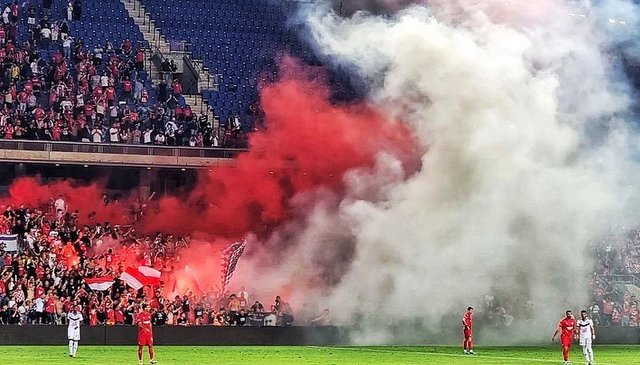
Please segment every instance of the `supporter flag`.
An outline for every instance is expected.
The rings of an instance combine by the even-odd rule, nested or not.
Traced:
[[[157,270],[150,267],[144,266],[140,266],[136,269],[129,266],[120,276],[120,280],[122,280],[128,285],[136,290],[140,289],[144,286],[160,286],[160,278],[161,272]]]
[[[194,270],[187,264],[186,266],[185,264],[184,272],[189,275],[190,275],[192,280],[196,287],[197,291],[202,291],[203,286],[202,286],[198,275],[196,271]]]
[[[9,252],[15,252],[19,251],[18,244],[18,235],[16,234],[3,234],[5,235],[0,235],[0,247],[4,247],[4,251]]]
[[[85,281],[92,290],[97,291],[103,291],[107,290],[113,285],[114,281],[114,280],[113,276],[105,276],[107,277],[93,278],[85,278]]]
[[[222,252],[221,282],[222,286],[222,292],[224,293],[226,287],[230,281],[237,265],[238,261],[240,257],[243,253],[246,246],[246,239],[243,239],[239,242],[234,243]]]
[[[152,286],[160,286],[160,282],[161,272],[158,270],[151,267],[145,266],[139,266],[137,270],[145,276],[145,285]]]

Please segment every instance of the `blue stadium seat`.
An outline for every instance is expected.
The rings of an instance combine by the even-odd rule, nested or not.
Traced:
[[[225,79],[220,85],[220,91],[204,91],[203,96],[207,98],[221,118],[236,113],[244,113],[248,104],[256,99],[257,94],[255,77],[264,73],[269,73],[273,75],[275,62],[274,58],[277,52],[285,51],[295,55],[302,54],[305,49],[297,39],[296,35],[287,28],[287,17],[296,10],[297,5],[289,1],[257,0],[141,0],[145,6],[169,40],[181,40],[191,43],[194,57],[201,59],[213,74],[223,74]]]

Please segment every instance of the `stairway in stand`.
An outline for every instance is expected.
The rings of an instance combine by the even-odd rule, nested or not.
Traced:
[[[152,49],[146,51],[148,55],[155,53],[156,48],[165,58],[178,60],[184,57],[184,53],[172,51],[169,43],[159,28],[157,28],[156,23],[146,11],[145,7],[137,0],[120,0],[124,5],[130,16],[139,28],[145,39],[149,44]],[[199,81],[198,86],[199,95],[183,95],[187,104],[191,106],[192,110],[196,113],[201,114],[206,114],[208,118],[212,123],[214,130],[218,130],[219,126],[219,120],[209,106],[207,100],[202,97],[202,91],[207,90],[217,90],[219,80],[222,75],[211,75],[208,69],[204,66],[202,61],[191,58],[191,61],[197,72]],[[147,62],[148,66],[147,68],[152,80],[157,81],[156,86],[161,80],[160,70],[151,62]]]

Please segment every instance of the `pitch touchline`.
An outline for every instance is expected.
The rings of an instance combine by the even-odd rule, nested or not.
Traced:
[[[559,363],[559,360],[551,360],[526,358],[494,356],[478,355],[472,355],[454,354],[430,352],[418,351],[402,351],[392,350],[376,349],[353,347],[333,347],[311,346],[307,346],[308,348],[325,349],[347,350],[352,351],[363,351],[387,353],[416,353],[428,355],[443,356],[454,357],[477,358],[504,360],[515,360],[535,362],[552,363]],[[599,365],[616,365],[611,363],[604,363],[598,362]]]

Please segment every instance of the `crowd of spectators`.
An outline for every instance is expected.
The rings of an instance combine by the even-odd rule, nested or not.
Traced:
[[[92,49],[84,44],[83,39],[72,34],[68,24],[81,16],[81,2],[70,3],[68,19],[51,19],[52,13],[45,7],[22,7],[16,2],[3,9],[0,33],[0,139],[11,139],[180,146],[203,147],[244,147],[247,139],[237,116],[222,130],[215,130],[205,115],[198,116],[183,100],[181,84],[172,72],[163,72],[163,79],[158,81],[157,92],[151,94],[145,86],[145,63],[148,57],[141,45],[126,39],[120,44],[107,43]],[[27,29],[27,34],[19,34],[22,28]]]
[[[72,305],[80,305],[87,325],[131,325],[142,303],[148,303],[153,311],[154,325],[275,326],[287,326],[293,323],[293,313],[289,304],[277,296],[273,302],[265,305],[250,296],[243,286],[236,294],[216,287],[176,294],[176,288],[168,289],[174,268],[183,263],[179,253],[190,245],[190,237],[175,237],[169,234],[142,235],[134,227],[140,212],[133,211],[129,214],[133,225],[113,226],[108,222],[94,222],[90,213],[85,224],[79,224],[80,211],[69,211],[62,195],[43,207],[5,206],[0,216],[0,234],[18,234],[23,240],[20,252],[5,252],[0,246],[0,324],[64,324],[66,314]],[[156,287],[144,287],[136,291],[117,278],[130,263],[153,267],[162,272],[160,285]],[[87,285],[85,278],[115,277],[115,282],[107,291],[94,291]]]
[[[628,290],[626,283],[635,282],[634,277],[640,273],[640,229],[626,229],[620,226],[618,230],[623,233],[613,234],[593,245],[593,253],[595,269],[593,277],[589,281],[590,292],[594,295],[590,308],[591,316],[597,324],[608,326],[625,326],[636,327],[640,325],[640,312],[636,296]]]

